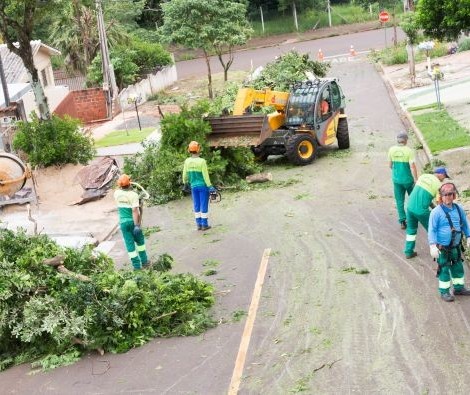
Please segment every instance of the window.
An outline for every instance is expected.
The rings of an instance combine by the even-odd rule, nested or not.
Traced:
[[[331,85],[332,100],[332,104],[334,109],[337,109],[341,107],[341,100],[342,102],[341,94],[340,90],[338,86],[335,82],[332,82]]]

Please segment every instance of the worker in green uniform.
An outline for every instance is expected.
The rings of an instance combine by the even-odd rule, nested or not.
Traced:
[[[407,146],[408,136],[406,132],[400,132],[397,136],[397,145],[391,147],[388,152],[389,166],[392,171],[392,179],[397,212],[398,212],[398,220],[402,229],[406,229],[406,214],[404,206],[406,192],[409,196],[417,179],[417,170],[415,162],[415,152]]]
[[[148,267],[149,265],[145,244],[145,239],[140,226],[141,220],[141,215],[139,205],[139,197],[137,193],[132,190],[130,177],[123,173],[118,179],[117,183],[119,187],[114,193],[114,198],[118,207],[120,227],[126,248],[134,270],[139,270]]]
[[[188,146],[188,152],[192,155],[185,160],[183,170],[182,178],[184,184],[189,184],[191,191],[195,218],[197,230],[205,231],[212,227],[208,224],[208,212],[209,194],[217,190],[212,185],[209,177],[206,160],[200,157],[201,147],[199,143],[192,140]]]
[[[417,254],[414,250],[417,236],[418,225],[420,222],[427,232],[430,213],[430,206],[434,206],[433,201],[434,198],[439,199],[439,190],[442,181],[446,178],[450,178],[445,167],[437,167],[432,174],[424,174],[419,177],[409,197],[407,209],[407,217],[406,240],[404,253],[407,259],[414,258]]]

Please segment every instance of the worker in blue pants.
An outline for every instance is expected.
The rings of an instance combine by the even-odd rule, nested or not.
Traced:
[[[211,228],[208,222],[208,213],[209,193],[217,191],[212,185],[209,177],[206,160],[200,157],[201,145],[195,141],[191,141],[188,147],[188,152],[192,155],[184,161],[184,163],[182,179],[184,184],[189,184],[191,191],[195,218],[196,222],[197,230],[205,231]]]

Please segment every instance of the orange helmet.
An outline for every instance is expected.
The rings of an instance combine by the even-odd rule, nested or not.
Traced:
[[[188,146],[188,152],[193,153],[199,153],[201,149],[200,144],[196,141],[191,141]]]
[[[123,174],[118,178],[117,182],[118,186],[123,187],[127,187],[129,186],[131,181],[129,176],[127,174]]]

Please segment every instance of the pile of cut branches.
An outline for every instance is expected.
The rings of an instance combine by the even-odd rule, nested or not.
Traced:
[[[75,362],[82,353],[91,350],[122,352],[143,344],[155,337],[183,336],[199,334],[214,324],[208,311],[214,303],[213,286],[189,274],[173,274],[158,271],[168,267],[172,260],[168,255],[162,256],[164,262],[156,261],[152,270],[136,271],[115,271],[112,260],[104,255],[95,256],[90,248],[79,250],[60,247],[45,235],[29,236],[22,232],[15,233],[8,230],[0,230],[0,370],[19,363],[33,362],[33,366],[48,369]]]

